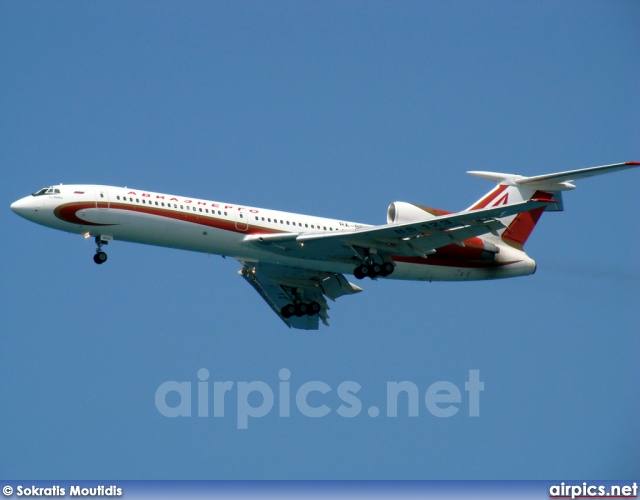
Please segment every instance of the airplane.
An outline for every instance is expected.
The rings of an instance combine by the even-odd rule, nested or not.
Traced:
[[[357,278],[438,281],[486,280],[530,275],[536,271],[536,262],[525,253],[524,246],[543,212],[563,210],[562,191],[574,189],[572,181],[640,166],[640,162],[627,162],[529,177],[513,174],[469,170],[470,175],[497,182],[496,187],[462,212],[450,212],[405,202],[392,202],[387,209],[387,224],[377,226],[128,188],[98,185],[59,185],[46,187],[11,204],[11,209],[23,218],[47,227],[95,238],[96,249],[93,259],[97,265],[107,261],[104,246],[115,241],[132,242],[234,257],[242,266],[238,272],[260,295],[287,326],[298,329],[318,330],[320,321],[328,327],[328,300],[361,292],[362,288],[346,279],[345,273]]]

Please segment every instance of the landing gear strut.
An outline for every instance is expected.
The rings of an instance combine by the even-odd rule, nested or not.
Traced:
[[[96,235],[95,240],[97,247],[96,252],[93,259],[96,264],[102,264],[107,261],[107,254],[102,250],[102,246],[108,244],[108,240],[103,240],[101,235]]]

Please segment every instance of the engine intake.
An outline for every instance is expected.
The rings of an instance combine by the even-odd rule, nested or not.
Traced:
[[[450,212],[405,202],[396,201],[390,204],[387,211],[387,224],[395,224],[415,221],[420,220],[427,220],[432,219],[438,216],[450,214]]]

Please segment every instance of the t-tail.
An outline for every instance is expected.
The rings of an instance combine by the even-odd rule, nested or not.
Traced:
[[[609,165],[529,177],[513,174],[479,171],[472,171],[466,172],[474,176],[498,182],[496,187],[466,210],[475,210],[512,204],[531,199],[536,199],[548,202],[546,206],[500,219],[500,221],[505,227],[497,231],[498,237],[505,243],[517,248],[522,249],[544,211],[563,211],[563,205],[562,192],[576,188],[572,183],[576,180],[640,166],[640,162],[627,162]]]

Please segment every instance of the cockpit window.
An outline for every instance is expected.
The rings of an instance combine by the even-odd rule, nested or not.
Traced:
[[[60,192],[59,188],[50,187],[46,187],[33,194],[33,196],[51,195],[56,194],[60,194]]]

